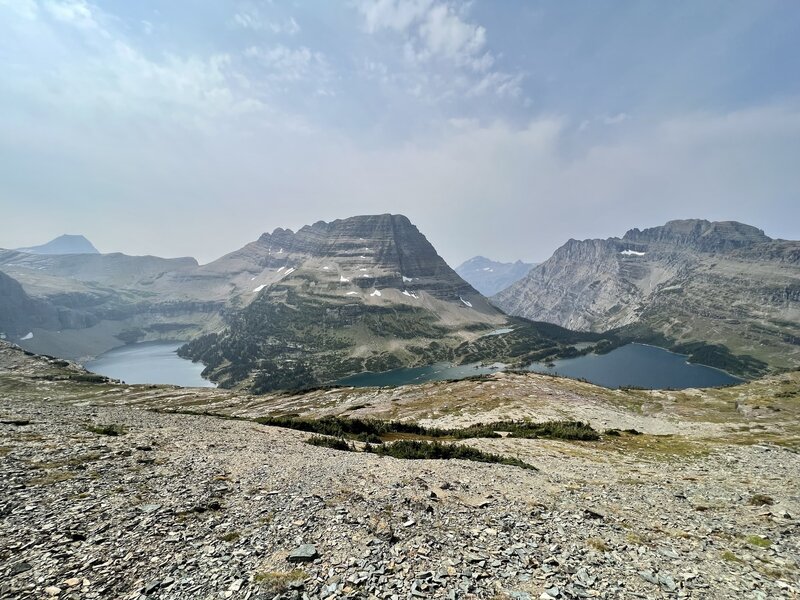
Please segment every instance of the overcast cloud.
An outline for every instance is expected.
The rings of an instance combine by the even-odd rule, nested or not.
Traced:
[[[735,219],[758,226],[774,237],[800,238],[800,8],[794,0],[671,2],[450,2],[442,0],[357,0],[345,2],[0,0],[0,247],[32,246],[63,233],[83,233],[103,252],[193,256],[207,262],[273,229],[362,214],[390,212],[409,215],[452,265],[479,253],[501,260],[543,260],[568,238],[605,237],[679,218]]]

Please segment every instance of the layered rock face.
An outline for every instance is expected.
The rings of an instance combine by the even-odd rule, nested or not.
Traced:
[[[387,215],[361,216],[303,227],[296,233],[281,228],[262,236],[255,242],[199,270],[210,273],[237,272],[248,279],[251,289],[242,295],[243,309],[229,315],[229,327],[221,333],[206,336],[188,344],[181,353],[208,365],[206,375],[226,386],[245,385],[257,391],[330,382],[345,375],[365,370],[380,370],[415,364],[424,364],[448,357],[451,350],[506,322],[505,316],[459,276],[441,258],[430,243],[405,216]]]
[[[701,342],[723,345],[738,354],[753,356],[774,368],[792,368],[800,364],[800,242],[771,239],[760,230],[742,223],[684,220],[641,231],[633,228],[620,239],[570,241],[556,251],[551,258],[533,269],[528,276],[493,297],[493,302],[508,313],[558,324],[568,328],[598,331],[624,327],[646,337],[655,333],[669,342]]]
[[[526,263],[518,260],[512,263],[497,262],[481,256],[476,256],[456,267],[455,271],[481,293],[487,296],[494,295],[526,276],[535,265],[531,263]]]
[[[460,296],[466,299],[476,296],[476,291],[456,274],[436,252],[432,245],[404,215],[359,216],[327,223],[322,221],[302,228],[297,232],[280,228],[264,234],[255,242],[207,266],[206,271],[231,271],[230,265],[238,262],[247,265],[251,272],[278,271],[282,267],[295,270],[305,268],[318,271],[315,277],[339,283],[348,282],[360,289],[378,289],[387,287],[401,290],[422,291],[435,298],[458,301]]]

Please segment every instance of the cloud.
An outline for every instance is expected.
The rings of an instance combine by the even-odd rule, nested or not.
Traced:
[[[79,28],[86,29],[100,29],[91,7],[85,0],[46,0],[43,5],[46,10],[52,18]]]
[[[404,31],[427,14],[433,4],[433,0],[364,0],[357,5],[365,20],[365,25],[368,32],[373,33],[385,28],[397,31]]]
[[[331,79],[329,63],[322,52],[316,52],[304,46],[293,48],[280,44],[269,47],[252,46],[246,50],[245,55],[249,58],[253,59],[266,69],[261,75],[272,80],[279,81],[293,82],[312,80],[321,85]]]
[[[491,70],[497,59],[487,47],[487,32],[485,27],[467,20],[464,16],[465,9],[460,11],[449,3],[430,0],[362,0],[357,7],[363,18],[366,31],[374,35],[383,30],[389,30],[403,35],[402,54],[408,64],[418,67],[437,62],[460,68],[471,74],[452,78],[449,85],[462,88],[469,94],[474,96],[492,93],[502,97],[516,97],[520,95],[523,75]]]
[[[0,9],[13,11],[16,15],[28,20],[32,20],[36,19],[39,13],[39,7],[35,0],[0,0]]]
[[[619,124],[629,119],[629,114],[622,112],[614,115],[608,115],[602,118],[602,122],[607,125],[614,125]]]
[[[255,9],[243,9],[234,14],[233,19],[233,24],[238,27],[258,31],[270,31],[275,34],[283,34],[291,36],[300,33],[301,29],[296,20],[292,17],[279,22],[266,19]]]

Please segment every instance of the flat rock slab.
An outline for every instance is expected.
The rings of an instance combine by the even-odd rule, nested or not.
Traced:
[[[287,559],[289,562],[296,563],[309,562],[314,560],[319,556],[314,545],[310,544],[303,544],[296,548],[288,555]]]

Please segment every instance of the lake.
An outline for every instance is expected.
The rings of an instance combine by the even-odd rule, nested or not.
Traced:
[[[702,365],[688,363],[685,356],[673,353],[661,348],[639,344],[629,344],[602,355],[590,354],[574,358],[553,361],[552,368],[540,363],[529,366],[528,370],[587,380],[598,385],[610,388],[633,386],[650,389],[702,387],[714,387],[743,381],[723,371]],[[378,373],[362,373],[339,380],[337,384],[356,387],[377,386],[393,386],[449,379],[459,379],[494,372],[503,365],[489,367],[472,365],[451,366],[447,362],[423,367],[404,368]]]
[[[452,379],[459,379],[496,372],[503,369],[504,365],[498,364],[490,366],[480,366],[475,364],[454,366],[448,363],[437,363],[432,365],[408,368],[403,368],[382,372],[365,372],[344,378],[336,382],[338,385],[361,387],[384,386],[396,386]]]
[[[658,347],[632,343],[621,347],[603,355],[589,354],[574,358],[553,361],[554,366],[549,368],[540,362],[528,368],[535,372],[556,374],[569,377],[585,379],[595,384],[610,388],[633,386],[651,389],[703,387],[714,387],[742,382],[742,380],[720,370],[703,365],[688,363],[686,356],[674,353]]]
[[[175,352],[184,342],[144,342],[124,346],[105,353],[83,365],[90,371],[128,383],[151,384],[170,384],[188,387],[214,387],[213,383],[201,377],[204,365],[179,357]]]

